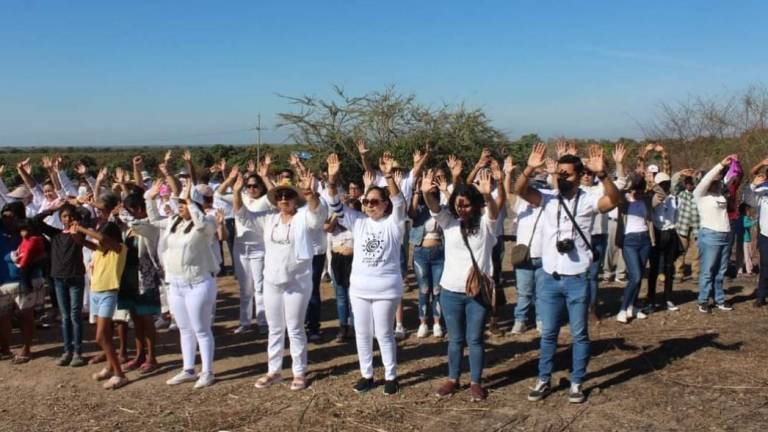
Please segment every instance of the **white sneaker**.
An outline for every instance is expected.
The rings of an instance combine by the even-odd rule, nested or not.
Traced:
[[[402,324],[398,324],[395,329],[395,339],[398,340],[402,340],[406,338],[406,332]]]
[[[240,325],[233,331],[233,334],[239,334],[244,333],[248,331],[250,331],[251,327],[250,326],[246,326]]]
[[[634,308],[631,304],[626,310],[626,318],[629,319],[634,318]]]
[[[204,372],[206,373],[201,373],[194,386],[195,389],[199,389],[210,386],[215,382],[215,378],[214,374],[209,372]]]
[[[668,311],[678,311],[679,309],[680,308],[673,303],[674,302],[668,301],[666,303],[666,307]]]
[[[537,321],[536,324],[536,329],[539,334],[541,334],[543,330],[543,322],[541,321]]]
[[[428,336],[429,330],[428,325],[425,323],[421,323],[418,329],[417,334],[417,338],[424,338]],[[396,332],[397,334],[397,329]]]
[[[616,317],[616,320],[619,322],[626,324],[628,321],[627,311],[623,310],[620,310]]]
[[[179,330],[178,329],[178,327],[175,321],[172,321],[168,327],[168,330],[173,331]]]
[[[647,318],[649,316],[645,313],[640,309],[639,308],[636,312],[636,318],[642,320]]]
[[[522,334],[524,333],[526,329],[526,324],[521,321],[515,321],[511,331],[512,334]]]
[[[166,328],[170,325],[170,321],[163,318],[161,314],[154,323],[155,328],[157,329],[161,329]]]
[[[444,334],[443,331],[442,327],[439,323],[435,323],[433,326],[433,336],[437,338],[442,338]]]
[[[172,386],[178,385],[183,383],[196,381],[197,379],[196,375],[183,370],[172,378],[166,381],[166,384]]]

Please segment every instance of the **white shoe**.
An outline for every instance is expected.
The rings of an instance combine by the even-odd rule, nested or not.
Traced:
[[[649,316],[645,313],[640,309],[639,308],[636,312],[636,318],[642,320],[647,318]]]
[[[215,378],[214,374],[209,372],[204,372],[206,373],[201,373],[194,386],[195,389],[199,389],[210,386],[215,382]]]
[[[541,321],[537,321],[536,324],[536,329],[539,334],[541,334],[543,330],[543,322]]]
[[[159,316],[157,320],[154,323],[155,328],[158,329],[166,328],[170,325],[170,321],[165,319],[161,316]]]
[[[419,326],[417,333],[417,338],[424,338],[428,336],[429,330],[428,325],[425,323],[421,323]],[[396,332],[397,334],[397,329]]]
[[[250,326],[246,326],[240,325],[240,326],[236,328],[233,332],[233,334],[237,334],[246,333],[244,332],[250,331],[251,327]]]
[[[444,334],[443,331],[442,327],[439,323],[435,323],[433,326],[433,336],[437,338],[442,338]]]
[[[619,322],[626,324],[628,321],[627,311],[623,310],[620,310],[616,317],[616,320]]]
[[[174,331],[178,330],[178,327],[175,321],[172,321],[168,327],[168,330]]]
[[[668,301],[666,303],[667,310],[670,311],[678,311],[679,309],[680,308],[673,303],[674,302]]]
[[[402,340],[406,338],[406,332],[402,324],[398,324],[395,329],[395,339],[398,340]]]
[[[631,304],[626,310],[626,318],[629,319],[634,318],[634,308]]]
[[[516,321],[513,325],[513,327],[511,331],[512,334],[522,334],[524,333],[526,329],[526,324],[521,321]]]
[[[183,370],[172,378],[166,381],[166,384],[172,386],[178,385],[183,383],[196,381],[197,379],[196,375]]]

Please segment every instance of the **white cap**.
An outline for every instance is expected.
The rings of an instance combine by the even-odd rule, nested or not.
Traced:
[[[657,174],[656,174],[654,178],[654,183],[659,184],[663,182],[670,181],[672,181],[670,177],[667,173],[661,172]]]
[[[648,171],[655,174],[658,173],[659,173],[660,170],[658,166],[654,164],[652,164],[647,167],[647,169]]]

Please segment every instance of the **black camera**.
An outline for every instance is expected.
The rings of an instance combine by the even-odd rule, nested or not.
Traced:
[[[556,247],[558,252],[561,253],[567,253],[571,251],[575,248],[575,244],[573,239],[564,239],[562,240],[558,240],[556,243]]]

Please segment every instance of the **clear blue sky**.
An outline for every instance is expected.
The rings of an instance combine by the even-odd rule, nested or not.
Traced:
[[[286,2],[246,1],[203,2],[193,1],[3,1],[0,10],[0,146],[239,143],[254,142],[253,133],[231,132],[253,127],[258,112],[265,127],[273,127],[277,113],[292,109],[278,94],[329,96],[334,82],[353,94],[382,89],[390,83],[430,105],[465,102],[469,107],[484,108],[497,126],[513,137],[532,132],[545,136],[598,137],[643,136],[635,121],[649,119],[659,101],[738,91],[751,83],[767,83],[768,1],[366,1],[302,1]],[[285,141],[286,131],[265,131],[265,141]]]

